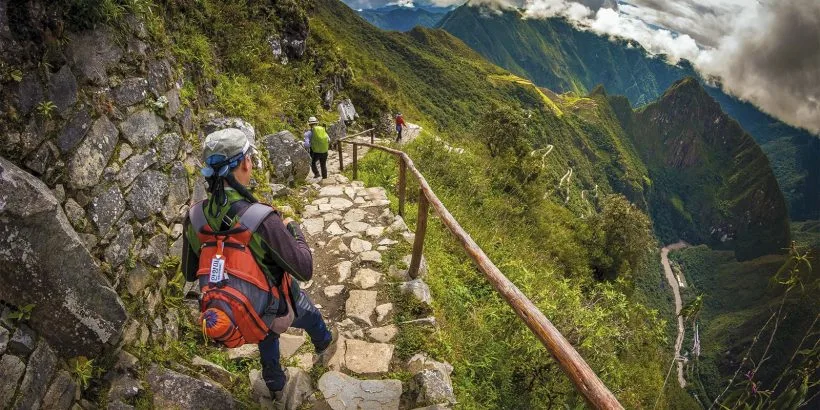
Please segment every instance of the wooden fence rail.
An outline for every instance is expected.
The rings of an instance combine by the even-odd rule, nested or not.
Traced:
[[[461,226],[437,197],[423,176],[415,167],[409,156],[402,151],[375,144],[373,140],[373,130],[369,129],[340,140],[338,145],[340,168],[343,172],[342,144],[351,144],[353,148],[352,166],[354,179],[357,179],[358,147],[362,146],[389,153],[397,158],[399,167],[398,193],[399,197],[399,214],[403,216],[406,192],[406,176],[408,169],[419,183],[418,216],[412,255],[408,273],[412,279],[417,277],[422,254],[427,225],[428,210],[431,206],[442,222],[461,244],[464,249],[493,286],[539,339],[556,360],[564,372],[571,380],[590,406],[599,409],[622,409],[621,405],[574,348],[535,305],[501,272]],[[352,138],[370,132],[371,143],[350,140]]]

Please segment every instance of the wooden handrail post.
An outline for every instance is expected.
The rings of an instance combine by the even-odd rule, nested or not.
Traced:
[[[399,205],[398,214],[403,217],[405,215],[404,211],[405,207],[406,189],[406,165],[403,158],[399,157],[399,174],[398,189]]]
[[[370,143],[373,144],[374,144],[375,133],[373,129],[371,129],[370,132]]]
[[[358,169],[357,162],[358,150],[358,146],[355,142],[351,145],[353,145],[352,160],[353,180],[357,180],[358,179],[358,175],[357,173]]]
[[[418,216],[411,260],[408,272],[408,274],[412,280],[417,278],[423,253],[423,248],[426,232],[428,213],[429,203],[423,189],[419,189],[418,210]]]
[[[337,148],[339,164],[339,168],[340,172],[344,172],[343,161],[343,153],[342,144],[341,140],[337,142]]]

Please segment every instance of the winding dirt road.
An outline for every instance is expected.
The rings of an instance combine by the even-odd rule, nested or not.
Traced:
[[[685,388],[686,382],[683,376],[683,361],[680,356],[680,352],[684,336],[685,329],[683,319],[679,314],[682,308],[682,302],[680,294],[679,285],[678,281],[671,268],[668,257],[669,251],[674,250],[681,249],[689,246],[686,242],[681,241],[666,246],[661,249],[661,260],[666,278],[673,292],[675,308],[675,313],[677,317],[677,321],[678,333],[676,338],[674,355],[673,359],[677,361],[678,379],[681,388]]]

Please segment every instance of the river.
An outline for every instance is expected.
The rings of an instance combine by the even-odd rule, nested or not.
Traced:
[[[681,249],[689,246],[686,242],[681,241],[666,246],[661,249],[661,260],[666,278],[673,292],[678,331],[677,334],[673,359],[677,362],[678,381],[682,389],[686,384],[683,374],[683,361],[680,357],[680,352],[683,341],[685,329],[683,319],[680,315],[682,304],[679,287],[679,283],[672,270],[669,262],[668,255],[669,251],[674,250]]]

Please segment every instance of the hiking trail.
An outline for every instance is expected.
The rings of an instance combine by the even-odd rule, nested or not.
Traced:
[[[381,187],[365,187],[361,181],[352,181],[338,173],[338,152],[331,150],[328,156],[328,179],[307,185],[299,194],[306,204],[302,213],[302,229],[313,252],[314,274],[312,281],[300,284],[319,309],[336,339],[323,364],[328,369],[314,386],[308,373],[317,359],[305,334],[299,329],[290,329],[280,340],[283,364],[292,364],[287,370],[289,378],[284,397],[285,408],[294,409],[306,404],[313,408],[350,409],[397,409],[439,404],[446,408],[455,403],[450,376],[453,366],[432,360],[423,352],[417,352],[407,363],[398,359],[394,342],[403,326],[420,326],[435,332],[435,317],[420,317],[410,323],[396,323],[390,296],[393,287],[427,305],[431,303],[430,289],[421,279],[426,272],[426,263],[423,258],[418,280],[411,280],[406,273],[410,258],[409,253],[399,265],[384,269],[382,254],[403,241],[412,243],[414,236],[401,217],[392,213],[386,190]],[[271,402],[258,373],[250,375],[255,394],[263,408],[270,408]],[[414,375],[410,381],[404,381],[385,378],[392,372],[407,372]],[[411,125],[402,142],[407,143],[418,135],[420,127]],[[350,145],[343,144],[345,164],[350,164],[352,152]],[[360,159],[367,151],[367,147],[359,147]],[[369,142],[369,137],[363,136],[358,141]]]

